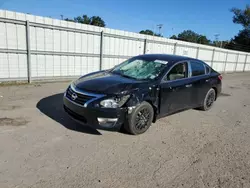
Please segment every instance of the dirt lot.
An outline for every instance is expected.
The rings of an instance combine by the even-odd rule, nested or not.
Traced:
[[[0,87],[0,187],[33,187],[46,188],[63,187],[67,188],[72,187],[141,187],[145,188],[160,187],[200,187],[235,188],[250,187],[250,74],[230,74],[224,76],[223,89],[223,94],[218,100],[210,111],[206,112],[191,110],[176,114],[160,120],[149,129],[145,134],[138,136],[133,136],[122,133],[96,130],[78,124],[69,119],[62,109],[62,94],[69,83],[58,83],[23,85],[19,86]]]

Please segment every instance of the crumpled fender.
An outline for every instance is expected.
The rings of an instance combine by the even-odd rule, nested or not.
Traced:
[[[131,96],[127,102],[126,105],[128,108],[128,113],[131,113],[135,107],[136,108],[139,105],[144,101],[145,101],[151,104],[155,112],[155,115],[158,114],[159,98],[159,91],[158,87],[152,86],[154,87],[142,88],[144,89],[140,88],[134,89],[132,93],[131,91]]]

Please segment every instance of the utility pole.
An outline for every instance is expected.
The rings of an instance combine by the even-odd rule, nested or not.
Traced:
[[[217,44],[216,45],[217,47],[218,41],[220,34],[216,33],[218,34],[213,35],[215,36],[215,40]]]
[[[155,25],[153,25],[153,37],[155,34]]]
[[[159,30],[159,34],[162,36],[161,30],[163,26],[163,24],[158,24],[157,26]]]
[[[170,39],[173,34],[174,36],[173,32],[174,28],[171,29],[172,34],[169,35],[169,37]]]

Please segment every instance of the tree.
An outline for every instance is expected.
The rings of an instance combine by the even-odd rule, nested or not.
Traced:
[[[67,18],[63,20],[67,21],[74,22],[75,22],[75,20]]]
[[[234,14],[233,18],[233,22],[237,24],[241,24],[243,26],[243,30],[240,30],[238,34],[232,39],[231,39],[230,43],[225,46],[226,48],[235,50],[239,50],[243,51],[250,52],[250,6],[246,4],[246,8],[242,10],[237,8],[232,8],[231,10]]]
[[[185,30],[179,34],[178,35],[178,39],[181,40],[189,42],[194,42],[196,43],[199,37],[200,36],[196,33],[190,30]]]
[[[250,29],[244,29],[240,31],[239,31],[238,35],[234,37],[235,38],[231,40],[230,43],[225,46],[225,48],[236,50],[244,51],[246,52],[250,52]]]
[[[178,40],[178,37],[175,35],[173,35],[169,38],[172,39]]]
[[[105,23],[102,19],[102,18],[98,16],[95,16],[91,17],[90,21],[91,19],[90,24],[93,25],[101,27],[105,27]]]
[[[207,38],[205,35],[199,35],[198,40],[197,38],[197,43],[202,44],[209,44],[211,41],[208,39]]]
[[[204,44],[209,44],[210,42],[205,35],[201,35],[191,30],[185,30],[179,34],[177,35],[179,36],[174,35],[169,38],[179,40],[190,42]]]
[[[104,21],[101,17],[97,16],[88,17],[87,15],[83,15],[82,17],[80,16],[78,16],[73,19],[66,18],[65,21],[70,21],[78,23],[93,25],[101,27],[105,27],[106,25]]]
[[[250,29],[250,6],[248,5],[245,6],[247,7],[243,10],[236,8],[232,8],[231,11],[232,12],[234,13],[233,20],[233,22],[237,24],[241,24],[245,29]]]
[[[82,23],[85,24],[91,24],[91,17],[90,19],[87,15],[83,15],[83,18]],[[104,26],[103,25],[103,27],[104,27]]]
[[[149,35],[162,37],[162,35],[161,34],[157,34],[155,33],[151,30],[147,29],[148,30],[142,30],[138,33],[142,34]]]
[[[241,30],[238,35],[234,37],[234,42],[245,45],[248,45],[250,48],[250,30],[248,29],[243,29],[245,30]]]
[[[74,18],[74,20],[76,23],[89,24],[91,23],[91,19],[86,15],[83,15],[83,17],[79,16]]]

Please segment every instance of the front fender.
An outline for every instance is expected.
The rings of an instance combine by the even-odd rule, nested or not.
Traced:
[[[143,102],[145,101],[151,104],[154,110],[155,114],[155,117],[158,114],[159,110],[159,88],[157,87],[150,87],[143,89],[139,89],[135,92],[132,93],[130,98],[127,102],[126,104],[128,108],[135,108]]]

